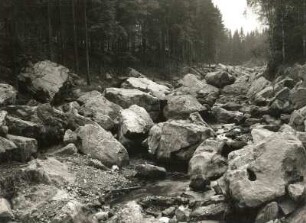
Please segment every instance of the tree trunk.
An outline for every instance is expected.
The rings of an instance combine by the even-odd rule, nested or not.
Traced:
[[[90,85],[91,84],[90,80],[89,67],[89,50],[88,33],[87,16],[87,11],[86,13],[87,7],[87,0],[83,0],[84,6],[83,5],[84,11],[84,18],[85,34],[85,46],[86,62],[86,69],[87,81],[87,85]]]
[[[52,62],[53,61],[52,48],[52,31],[51,16],[51,0],[48,0],[48,6],[47,4],[48,10],[48,14],[47,12],[48,16],[47,15],[48,19],[48,32],[49,48],[49,58]]]
[[[303,27],[304,25],[303,30],[303,51],[304,61],[306,58],[306,0],[304,0],[303,3]]]
[[[71,7],[72,12],[73,28],[73,34],[74,50],[75,65],[75,69],[76,73],[79,73],[79,64],[78,47],[77,34],[76,30],[76,26],[75,11],[75,0],[70,1],[72,2]],[[87,20],[86,23],[87,25]],[[86,11],[86,8],[85,9]],[[86,18],[86,15],[85,16]]]
[[[60,29],[60,39],[61,55],[61,62],[64,66],[65,64],[65,42],[64,31],[65,33],[64,28],[64,21],[63,17],[62,4],[61,5],[62,0],[58,0],[59,9],[59,13]]]

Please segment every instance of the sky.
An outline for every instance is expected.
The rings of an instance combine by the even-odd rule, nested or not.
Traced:
[[[233,32],[238,29],[239,31],[241,27],[244,29],[245,33],[247,33],[256,29],[260,30],[261,26],[257,16],[251,9],[247,7],[247,0],[213,0],[214,4],[219,8],[222,14],[223,20],[225,27],[229,29]]]

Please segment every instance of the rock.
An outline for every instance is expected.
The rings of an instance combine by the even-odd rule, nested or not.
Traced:
[[[306,160],[306,155],[305,150],[302,144],[294,135],[284,132],[280,132],[271,135],[256,145],[250,145],[241,150],[235,151],[229,154],[229,168],[226,174],[226,179],[228,183],[231,198],[236,201],[236,203],[240,208],[249,207],[257,207],[265,203],[281,197],[286,194],[286,188],[290,183],[299,181],[305,178],[306,168],[304,164]]]
[[[81,147],[78,149],[84,154],[90,155],[91,157],[99,160],[105,165],[109,167],[113,165],[117,165],[121,167],[122,166],[128,163],[129,159],[128,153],[122,144],[115,139],[111,133],[104,130],[101,126],[89,124],[84,126],[80,127],[76,130],[78,137],[81,141]]]
[[[273,220],[277,219],[279,214],[279,210],[278,203],[276,202],[272,202],[266,205],[261,209],[257,215],[255,222],[256,223],[266,223],[272,220]]]
[[[151,80],[147,78],[143,77],[135,78],[136,77],[131,77],[121,84],[122,89],[123,88],[130,89],[136,89],[149,93],[154,96],[161,100],[165,98],[167,94],[171,93],[170,92],[170,88],[164,85],[158,84]]]
[[[196,76],[193,74],[186,74],[179,82],[180,87],[176,89],[175,90],[175,94],[180,95],[191,95],[194,97],[196,97],[201,104],[207,104],[211,106],[215,103],[216,99],[219,97],[220,91],[218,88],[206,83],[206,81],[205,80],[201,80]]]
[[[63,142],[66,144],[74,143],[77,142],[77,134],[71,130],[69,129],[67,130],[66,130],[64,135]]]
[[[92,91],[83,95],[79,98],[77,100],[81,105],[81,106],[78,110],[80,114],[84,115],[85,117],[89,117],[91,118],[105,129],[107,130],[111,130],[115,128],[118,124],[120,112],[122,109],[121,107],[106,99],[100,92],[96,91]]]
[[[300,184],[290,184],[288,187],[288,193],[291,198],[295,201],[297,202],[302,200],[302,199],[304,195],[305,188],[304,185]]]
[[[172,120],[154,125],[150,131],[148,139],[149,151],[150,153],[156,155],[157,159],[162,160],[169,161],[173,159],[177,159],[183,161],[189,161],[199,143],[212,136],[213,134],[212,130],[204,125],[200,125],[181,120]]]
[[[8,132],[8,128],[6,124],[7,111],[0,111],[0,136],[4,137],[6,136]]]
[[[76,144],[71,143],[67,145],[66,146],[51,153],[51,155],[60,155],[58,156],[65,155],[73,155],[77,153],[78,151],[76,146],[74,145]]]
[[[236,111],[229,111],[220,107],[216,106],[215,105],[212,109],[212,113],[217,121],[218,123],[222,123],[226,124],[231,123],[236,123],[242,121],[244,117],[242,112]]]
[[[162,215],[164,216],[173,217],[175,213],[176,209],[176,207],[170,207],[162,211]]]
[[[286,197],[284,198],[279,201],[278,200],[279,207],[282,213],[286,216],[290,215],[291,214],[297,209],[298,205],[296,202],[289,198]]]
[[[52,145],[62,142],[65,131],[68,128],[69,124],[69,119],[67,115],[59,110],[56,109],[49,104],[47,103],[48,104],[43,104],[38,106],[37,109],[37,115],[39,119],[43,125],[43,128],[41,134],[41,139],[37,141],[39,141],[39,143],[46,147]]]
[[[146,110],[151,116],[153,120],[157,120],[160,114],[161,110],[160,102],[158,98],[153,96],[148,93],[146,93],[136,89],[130,89],[110,88],[106,88],[104,94],[105,92],[105,97],[109,100],[119,105],[125,109],[128,108],[133,105],[137,105],[146,109]]]
[[[178,222],[189,222],[190,209],[189,211],[188,208],[184,207],[185,206],[181,206],[177,208],[175,212],[175,215]]]
[[[7,105],[14,104],[16,99],[17,93],[17,92],[13,86],[6,84],[0,83],[0,106],[5,106]]]
[[[168,119],[184,119],[188,118],[191,113],[198,112],[202,112],[208,109],[205,108],[207,107],[202,106],[198,101],[197,99],[190,95],[179,95],[175,96],[168,96],[167,104],[164,109],[164,116]]]
[[[64,186],[62,185],[72,184],[75,180],[75,176],[71,173],[70,173],[67,165],[61,162],[54,158],[51,157],[44,160],[39,159],[33,160],[29,162],[28,166],[23,169],[23,172],[29,176],[30,178],[39,183],[45,183],[49,184],[51,183],[57,185]]]
[[[252,129],[251,133],[253,140],[254,144],[257,144],[264,140],[273,134],[275,133],[273,132],[263,128],[262,126],[256,126],[256,127]]]
[[[141,73],[138,71],[134,69],[129,67],[127,71],[128,76],[131,77],[140,78],[144,78],[145,76]]]
[[[270,112],[276,116],[277,116],[284,113],[290,114],[293,110],[293,106],[291,105],[290,96],[290,89],[286,87],[277,92],[273,100],[271,101],[270,106]]]
[[[290,94],[290,98],[292,102],[294,109],[299,109],[306,106],[305,100],[306,94],[306,86],[305,81],[300,81],[302,82],[297,83],[295,87],[291,90]]]
[[[274,88],[271,86],[267,86],[267,87],[260,91],[261,92],[256,93],[255,97],[254,95],[254,100],[255,104],[260,105],[265,105],[273,98],[274,94]]]
[[[150,164],[141,164],[136,166],[136,176],[140,178],[153,179],[161,179],[166,177],[166,169],[162,167],[155,166]]]
[[[13,211],[12,213],[11,207],[9,203],[6,199],[2,198],[0,198],[0,221],[4,223],[9,222],[11,220],[13,220],[14,216]]]
[[[295,110],[291,115],[289,123],[295,130],[300,131],[305,131],[305,124],[304,124],[306,117],[306,105],[305,107],[298,109],[300,110]]]
[[[68,68],[65,67],[47,60],[38,62],[31,67],[26,68],[24,72],[21,73],[18,77],[18,81],[20,82],[20,86],[22,86],[26,89],[21,89],[30,93],[38,100],[42,102],[50,102],[58,95],[65,90],[68,84],[70,72]]]
[[[252,83],[247,93],[247,96],[250,98],[252,98],[258,93],[265,88],[271,84],[272,83],[263,77],[259,77],[259,78],[252,82]]]
[[[191,180],[189,186],[193,191],[197,191],[202,192],[207,191],[211,188],[209,188],[210,182],[207,178],[204,177],[200,174],[195,174],[191,176]]]
[[[79,202],[74,198],[69,193],[64,190],[56,188],[55,186],[49,185],[39,184],[39,185],[30,187],[30,188],[25,187],[22,192],[18,192],[12,201],[16,214],[19,220],[23,222],[47,222],[58,223],[66,222],[73,223],[98,223],[93,217],[86,209],[84,205]]]
[[[286,222],[295,223],[305,223],[306,221],[305,222],[306,216],[306,205],[304,205],[304,206],[295,211],[293,214],[286,219]]]
[[[135,223],[140,222],[138,223],[145,222],[145,220],[142,212],[142,208],[134,201],[130,201],[132,202],[128,202],[113,218],[108,221],[111,223]]]
[[[194,223],[194,221],[209,220],[211,219],[216,220],[223,220],[225,215],[229,212],[229,206],[227,203],[223,202],[216,202],[218,203],[214,203],[203,206],[198,207],[194,210],[191,213],[190,217]]]
[[[6,122],[9,129],[9,133],[14,135],[18,135],[26,137],[38,139],[40,136],[43,128],[41,124],[36,123],[29,121],[25,121],[21,119],[13,117],[8,115],[6,118]]]
[[[207,83],[219,88],[222,88],[228,85],[230,85],[234,83],[236,79],[232,75],[225,71],[219,71],[215,72],[209,73],[205,76],[205,81],[206,79]]]
[[[15,144],[18,148],[14,153],[14,160],[22,162],[26,162],[30,160],[33,154],[36,154],[38,149],[38,144],[36,139],[23,137],[22,136],[8,135],[7,134],[7,138]]]
[[[136,149],[132,147],[141,147],[141,144],[143,141],[147,136],[149,131],[154,124],[150,116],[145,109],[136,105],[133,105],[127,109],[122,110],[120,113],[120,124],[118,136],[120,142],[127,148],[133,149],[135,150]]]
[[[57,223],[65,222],[74,223],[98,223],[96,219],[85,211],[84,209],[84,205],[79,202],[76,200],[71,200],[66,204],[52,220],[52,222]]]
[[[242,105],[234,102],[227,102],[227,103],[221,106],[223,108],[229,111],[239,111],[242,107]]]
[[[191,182],[194,180],[199,181],[200,178],[203,178],[203,182],[217,179],[223,175],[227,169],[227,163],[226,159],[219,154],[218,153],[224,145],[225,143],[214,140],[208,139],[200,145],[196,150],[193,155],[189,163],[189,174],[191,177]]]
[[[99,221],[106,221],[109,217],[110,213],[109,215],[109,212],[105,211],[101,211],[95,214],[95,218]]]
[[[246,95],[246,94],[249,89],[250,84],[249,81],[249,75],[246,74],[239,77],[238,76],[236,80],[233,84],[225,86],[222,90],[222,94],[227,95]]]
[[[13,142],[5,138],[1,137],[0,138],[0,161],[3,161],[1,162],[12,160],[15,152],[18,148]]]

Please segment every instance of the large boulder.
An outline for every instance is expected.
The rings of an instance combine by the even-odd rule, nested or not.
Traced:
[[[11,134],[23,136],[31,138],[39,139],[43,126],[42,128],[42,125],[34,122],[28,121],[23,120],[19,118],[13,117],[9,115],[6,118],[6,122],[9,129],[9,133]]]
[[[20,85],[27,89],[22,89],[30,93],[38,100],[44,102],[52,102],[55,96],[60,94],[64,89],[69,81],[69,76],[70,72],[69,69],[61,65],[54,63],[50,61],[46,60],[47,61],[42,61],[38,62],[32,66],[25,69],[18,77],[19,83],[20,81]]]
[[[124,108],[127,108],[135,104],[146,109],[146,110],[151,116],[153,120],[157,120],[160,114],[161,110],[160,100],[156,97],[153,96],[148,93],[135,89],[131,89],[111,88],[106,88],[104,94],[105,92],[105,97],[109,100],[119,105]]]
[[[3,106],[15,103],[16,98],[17,94],[17,92],[13,86],[6,84],[0,83],[0,106]]]
[[[147,78],[143,77],[138,78],[132,77],[131,77],[121,84],[122,89],[123,88],[130,89],[136,89],[149,93],[154,96],[160,99],[164,99],[166,95],[170,93],[170,88],[164,85],[158,84],[155,82]]]
[[[157,124],[153,126],[149,133],[148,142],[149,148],[149,152],[155,155],[159,160],[168,161],[172,161],[173,159],[188,162],[191,158],[195,150],[201,142],[202,142],[213,135],[212,130],[205,125],[195,124],[188,121],[180,120],[171,120],[166,122]]]
[[[206,79],[207,83],[219,88],[222,88],[228,85],[230,85],[234,83],[236,79],[236,78],[227,72],[225,71],[218,71],[209,73],[205,76],[205,81]]]
[[[200,145],[196,150],[191,159],[189,163],[189,174],[191,177],[191,181],[196,180],[194,181],[199,181],[200,178],[202,182],[208,182],[211,180],[215,180],[222,176],[226,172],[227,168],[227,160],[219,154],[220,153],[225,143],[218,141],[212,139],[208,139]],[[195,188],[198,189],[200,188]]]
[[[38,148],[38,144],[36,139],[23,137],[22,136],[8,135],[7,134],[7,138],[15,144],[18,148],[15,152],[14,155],[14,160],[20,161],[21,162],[25,162],[30,160],[32,156],[33,155],[37,153]]]
[[[11,160],[13,159],[13,155],[14,153],[18,148],[15,143],[5,138],[1,137],[0,138],[0,161],[6,161]]]
[[[253,81],[247,93],[247,95],[250,99],[251,98],[255,97],[255,95],[270,85],[271,85],[271,82],[266,79],[265,78],[261,76],[262,77],[260,77]]]
[[[206,83],[206,81],[205,80],[201,80],[196,76],[193,74],[188,74],[178,81],[180,87],[179,87],[175,90],[175,94],[182,95],[191,95],[197,98],[201,104],[208,104],[212,106],[218,97],[220,93],[220,91],[218,88]]]
[[[304,124],[306,117],[306,105],[305,107],[298,109],[300,110],[295,110],[291,115],[289,124],[295,129],[299,131],[305,131],[305,122]]]
[[[14,216],[13,212],[12,212],[10,203],[5,199],[4,198],[0,198],[0,221],[5,223],[6,222],[10,222],[10,220],[13,220]]]
[[[299,109],[305,106],[306,106],[305,98],[306,96],[306,81],[300,81],[300,82],[296,84],[296,85],[291,91],[290,98],[292,102],[295,109]]]
[[[248,146],[243,149],[229,153],[229,168],[226,174],[226,178],[229,188],[229,194],[236,203],[238,207],[242,208],[249,207],[257,207],[278,198],[285,196],[287,186],[293,182],[304,181],[306,172],[305,161],[306,163],[306,155],[305,150],[302,144],[294,135],[286,131],[276,133],[266,138],[257,144]]]
[[[92,91],[83,95],[77,100],[81,105],[82,106],[78,109],[79,113],[87,117],[91,117],[91,118],[105,129],[108,130],[114,129],[117,124],[118,126],[118,119],[120,112],[122,109],[119,105],[115,104],[114,103],[107,100],[100,92],[96,91]]]
[[[154,124],[150,116],[145,109],[136,105],[132,105],[130,108],[122,110],[120,114],[120,123],[119,132],[118,137],[119,135],[119,140],[122,144],[128,148],[139,147],[140,147],[143,141],[147,136],[149,131]]]
[[[233,95],[242,95],[246,94],[248,90],[250,85],[249,80],[250,78],[248,74],[244,74],[246,75],[241,76],[236,79],[235,83],[234,83],[230,85],[225,86],[222,90],[222,94]]]
[[[22,170],[24,174],[30,178],[38,183],[53,184],[57,186],[61,186],[69,184],[73,184],[75,181],[75,174],[71,173],[68,167],[65,163],[61,162],[54,158],[50,157],[46,159],[37,159],[33,160]]]
[[[206,107],[200,104],[197,99],[190,95],[179,95],[175,96],[168,96],[167,104],[164,108],[164,116],[168,119],[184,119],[188,118],[191,113],[198,112],[202,112],[206,110]]]
[[[242,112],[236,111],[229,111],[225,109],[218,106],[214,106],[212,109],[212,113],[218,123],[222,123],[226,124],[231,123],[236,123],[242,121],[244,116]]]
[[[123,145],[115,139],[111,133],[104,130],[101,126],[97,125],[87,124],[87,125],[79,127],[76,131],[78,137],[81,141],[81,145],[79,149],[83,154],[90,155],[91,157],[101,161],[105,165],[111,167],[112,165],[123,166],[129,162],[129,157],[127,152]]]

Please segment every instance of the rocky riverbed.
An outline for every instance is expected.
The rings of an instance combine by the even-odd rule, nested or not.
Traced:
[[[49,61],[41,61],[26,69],[18,76],[19,90],[5,83],[0,84],[0,223],[87,223],[110,222],[142,223],[146,222],[261,223],[306,223],[305,193],[306,161],[306,132],[306,77],[305,66],[295,66],[287,69],[271,82],[264,77],[265,67],[250,68],[219,65],[202,69],[189,67],[180,79],[171,82],[155,81],[132,69],[122,78],[116,80],[110,77],[108,86],[92,89],[84,87],[84,81],[64,67]]]

